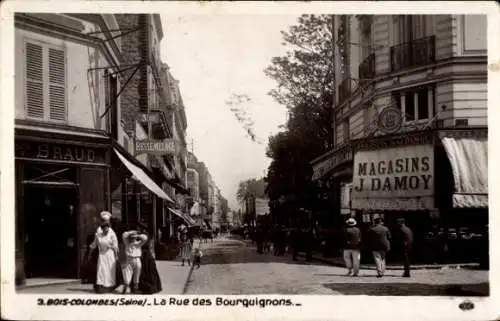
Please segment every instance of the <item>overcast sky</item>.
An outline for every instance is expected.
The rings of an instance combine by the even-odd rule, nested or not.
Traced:
[[[162,22],[165,34],[161,44],[161,59],[170,66],[172,74],[180,81],[180,87],[188,119],[188,134],[189,144],[194,139],[194,152],[200,161],[205,162],[215,182],[229,202],[229,206],[234,209],[239,208],[235,195],[239,181],[254,177],[259,178],[264,176],[270,161],[265,155],[268,138],[271,134],[279,131],[278,126],[286,121],[286,109],[275,102],[266,93],[276,86],[275,82],[264,75],[263,71],[269,64],[273,56],[284,54],[280,30],[285,30],[298,19],[295,15],[233,15],[189,15],[185,16],[163,15]],[[234,94],[246,94],[252,99],[240,105],[254,122],[255,133],[262,142],[261,144],[254,142],[248,138],[242,124],[236,118],[226,102]]]

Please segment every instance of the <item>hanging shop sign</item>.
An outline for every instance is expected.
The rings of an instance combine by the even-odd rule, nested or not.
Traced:
[[[413,210],[434,208],[433,204],[434,186],[434,152],[433,145],[419,145],[357,152],[354,158],[353,183],[351,198],[351,204],[353,209],[368,209],[389,210],[408,209]]]
[[[166,139],[164,140],[137,140],[135,145],[135,149],[136,155],[142,154],[147,153],[145,154],[166,155],[174,155],[176,152],[176,145],[174,139]]]
[[[15,156],[18,158],[34,159],[50,161],[78,162],[81,163],[106,163],[105,150],[97,148],[90,148],[81,146],[77,146],[65,144],[56,144],[40,142],[24,141],[15,141]]]

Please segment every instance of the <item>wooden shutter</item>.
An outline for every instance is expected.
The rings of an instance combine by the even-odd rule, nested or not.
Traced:
[[[44,106],[43,83],[43,48],[39,45],[31,43],[26,43],[25,51],[26,67],[26,109],[28,117],[39,118],[44,118]]]
[[[66,106],[65,83],[65,56],[64,51],[52,48],[49,48],[48,52],[49,62],[49,100],[50,112],[49,117],[51,120],[64,121],[66,120]]]

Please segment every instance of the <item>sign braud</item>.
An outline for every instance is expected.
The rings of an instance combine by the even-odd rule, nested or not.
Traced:
[[[433,171],[434,159],[432,145],[419,145],[417,146],[409,146],[369,151],[361,151],[356,153],[354,164],[353,183],[352,198],[378,199],[415,198],[433,196],[434,192]]]

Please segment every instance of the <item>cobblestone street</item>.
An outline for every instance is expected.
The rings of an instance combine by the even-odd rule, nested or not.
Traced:
[[[223,294],[228,295],[249,294],[330,294],[359,295],[363,294],[374,295],[451,295],[474,296],[488,294],[488,271],[461,269],[418,270],[412,271],[412,278],[401,278],[402,271],[389,270],[384,278],[376,278],[376,272],[372,270],[362,270],[358,277],[347,277],[345,269],[316,262],[293,261],[290,255],[279,257],[268,254],[257,254],[255,246],[247,242],[223,237],[212,244],[202,244],[204,255],[201,269],[194,269],[189,281],[186,294]]]

